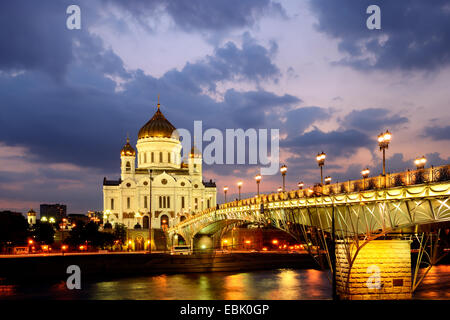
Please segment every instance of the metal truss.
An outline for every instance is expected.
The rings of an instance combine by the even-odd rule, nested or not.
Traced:
[[[328,195],[306,197],[295,199],[268,201],[240,202],[235,206],[224,206],[215,210],[210,209],[192,217],[167,230],[169,240],[176,234],[181,234],[189,244],[196,234],[214,224],[220,223],[224,227],[240,222],[269,224],[286,232],[298,240],[303,239],[309,252],[321,267],[325,267],[325,261],[331,266],[332,259],[329,248],[331,241],[333,214],[335,223],[335,240],[344,245],[349,269],[348,276],[359,252],[368,242],[387,235],[395,231],[420,225],[450,221],[450,182],[442,182],[357,192]],[[418,268],[422,262],[422,257],[429,255],[424,251],[431,239],[426,235],[421,235]],[[414,290],[426,274],[420,277],[416,269],[413,284]],[[348,279],[339,279],[344,283],[348,283]],[[343,268],[338,264],[336,268]]]

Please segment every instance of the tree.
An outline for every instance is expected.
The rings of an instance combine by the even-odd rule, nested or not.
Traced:
[[[66,239],[67,243],[73,246],[78,246],[87,243],[91,246],[97,248],[104,248],[113,244],[115,239],[114,235],[108,232],[100,232],[97,224],[92,221],[86,224],[79,222],[76,227],[72,229],[68,238]]]
[[[123,244],[126,242],[127,234],[127,229],[125,225],[124,224],[116,223],[114,227],[113,235],[114,235],[115,240],[119,240],[120,243]]]
[[[40,242],[42,242],[46,244],[52,244],[54,241],[55,230],[52,224],[45,222],[39,221],[35,226],[33,230],[33,234],[36,240]]]
[[[83,236],[84,230],[84,223],[81,221],[79,221],[74,228],[70,231],[69,236],[66,240],[67,243],[73,246],[77,246],[85,242],[84,235]]]
[[[2,211],[0,214],[0,250],[7,245],[21,245],[26,244],[28,235],[29,237],[28,229],[28,225],[27,221],[24,216],[20,213],[8,211]]]

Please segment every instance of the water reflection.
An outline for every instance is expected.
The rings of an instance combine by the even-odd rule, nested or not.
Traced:
[[[433,266],[426,276],[423,281],[419,286],[414,294],[414,299],[422,299],[445,300],[450,300],[450,265],[441,265],[439,266]]]
[[[123,299],[144,300],[142,299],[169,300],[183,299],[188,300],[207,300],[211,299],[226,300],[234,299],[251,300],[255,299],[280,300],[331,299],[331,285],[327,278],[327,273],[319,270],[303,270],[279,269],[238,273],[214,273],[165,275],[142,277],[125,278],[110,280],[87,281],[82,283],[82,290],[68,290],[64,281],[51,284],[0,285],[0,299],[98,299],[102,300]],[[450,299],[450,266],[434,266],[414,295],[414,299]]]
[[[224,295],[223,300],[245,300],[249,298],[246,296],[245,283],[245,278],[248,273],[240,273],[242,274],[230,275],[224,277]]]

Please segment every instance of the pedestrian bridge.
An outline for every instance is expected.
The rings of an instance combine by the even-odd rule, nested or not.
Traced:
[[[359,237],[373,239],[395,230],[419,225],[450,221],[450,192],[449,165],[442,167],[410,171],[360,180],[314,187],[307,189],[266,195],[223,204],[196,214],[167,230],[169,243],[176,234],[182,236],[189,245],[197,234],[215,234],[228,226],[244,222],[261,224],[265,225],[269,224],[290,234],[296,238],[308,227],[313,227],[323,232],[331,233],[333,214],[335,221],[335,233],[340,239]]]
[[[335,292],[341,297],[347,299],[410,299],[412,294],[432,267],[449,252],[440,243],[448,240],[441,232],[441,228],[448,229],[450,218],[450,165],[442,167],[403,172],[367,179],[314,187],[307,189],[266,195],[223,204],[196,214],[167,230],[167,238],[170,246],[180,235],[194,249],[196,235],[211,235],[213,248],[219,247],[222,235],[236,224],[249,223],[272,226],[286,232],[305,244],[308,251],[323,269],[326,261],[332,271]],[[417,251],[417,261],[412,263],[411,248]],[[372,286],[373,275],[375,269],[380,279]]]

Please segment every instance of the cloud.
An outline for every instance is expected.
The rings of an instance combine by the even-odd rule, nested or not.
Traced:
[[[450,126],[439,127],[433,126],[435,127],[429,126],[424,128],[424,132],[422,136],[424,137],[428,137],[434,140],[450,140]]]
[[[329,120],[332,114],[331,110],[325,108],[314,106],[309,106],[287,111],[281,115],[286,118],[286,122],[282,126],[283,131],[289,135],[287,136],[296,136],[303,133],[308,127],[317,122]]]
[[[382,130],[386,128],[393,128],[400,125],[408,123],[408,118],[400,115],[396,114],[391,115],[391,111],[387,109],[379,108],[367,108],[369,109],[354,110],[345,116],[340,122],[343,127],[348,128],[353,128],[358,130],[367,131],[373,132]]]
[[[74,4],[74,1],[63,0],[59,1],[43,0],[38,3],[30,0],[19,0],[14,2],[2,1],[0,5],[0,37],[2,41],[0,53],[0,70],[10,73],[14,73],[26,71],[38,71],[50,76],[54,80],[61,82],[66,80],[66,75],[73,64],[82,63],[87,68],[95,69],[104,74],[128,78],[121,59],[109,49],[104,49],[101,39],[90,33],[84,23],[95,21],[97,8],[92,2],[76,1],[82,8],[82,28],[78,30],[69,30],[66,26],[67,15],[66,10],[69,5]]]
[[[224,110],[224,116],[233,119],[234,123],[241,128],[258,128],[270,126],[270,123],[275,123],[273,117],[276,112],[276,108],[286,109],[301,103],[302,100],[294,96],[287,94],[280,96],[273,93],[262,90],[255,91],[239,92],[233,89],[230,89],[225,93],[223,106]]]
[[[360,69],[379,69],[388,71],[393,69],[406,70],[435,70],[450,63],[450,14],[447,0],[425,1],[420,0],[400,1],[375,1],[363,0],[359,1],[345,0],[341,1],[325,0],[310,0],[309,4],[313,13],[318,17],[317,29],[338,40],[338,49],[349,56],[339,62]],[[367,7],[373,4],[378,4],[381,10],[381,30],[369,30],[366,26],[366,20],[369,16],[366,12]]]
[[[283,7],[277,2],[269,0],[214,0],[216,1],[202,0],[181,1],[173,0],[131,0],[127,1],[115,0],[104,0],[105,3],[111,4],[126,10],[139,22],[145,26],[149,26],[148,17],[154,17],[164,12],[168,14],[176,25],[182,30],[187,31],[225,31],[237,28],[250,27],[254,25],[262,16],[269,15],[275,15],[286,16]]]
[[[415,158],[409,158],[405,159],[405,156],[401,153],[395,153],[388,157],[387,156],[386,162],[387,172],[393,173],[405,171],[409,169],[413,170],[417,169],[414,163]],[[436,152],[424,154],[427,159],[427,163],[426,167],[446,165],[450,162],[450,157],[446,159],[442,157],[441,153]],[[379,159],[373,161],[377,164],[368,167],[371,171],[371,175],[379,175],[382,171],[382,163]]]
[[[313,130],[292,138],[288,138],[280,143],[281,146],[289,148],[292,152],[301,153],[306,151],[311,154],[312,150],[319,152],[323,150],[332,155],[337,156],[348,156],[355,153],[356,149],[363,147],[366,148],[370,148],[374,143],[366,134],[353,129],[343,130],[336,130],[328,132],[321,131],[317,127]]]
[[[164,75],[163,80],[174,84],[180,87],[187,88],[193,92],[198,93],[202,92],[202,88],[205,87],[210,91],[215,91],[218,82],[225,81],[237,81],[248,80],[257,83],[264,80],[272,80],[276,81],[281,74],[279,69],[271,60],[277,49],[277,44],[273,41],[269,49],[259,44],[247,32],[242,35],[242,48],[240,48],[233,42],[229,41],[220,47],[216,47],[213,55],[209,55],[194,63],[187,62],[181,71],[175,69],[168,72]]]
[[[41,202],[60,202],[69,203],[69,212],[80,211],[84,211],[90,208],[100,208],[101,204],[101,181],[98,177],[99,171],[80,167],[67,163],[49,162],[45,164],[40,163],[36,163],[33,155],[27,148],[21,147],[11,147],[0,143],[0,167],[5,169],[0,170],[0,205],[4,208],[25,211],[32,207],[36,210]]]
[[[68,65],[72,59],[72,37],[76,32],[70,33],[65,26],[66,20],[65,11],[68,5],[68,1],[54,1],[48,0],[40,1],[38,5],[30,5],[30,1],[4,1],[0,2],[0,37],[2,40],[0,54],[0,69],[8,71],[19,71],[24,69],[45,71],[51,74],[55,77],[61,78],[67,69]]]
[[[9,145],[27,147],[37,162],[54,161],[110,170],[117,169],[117,155],[123,143],[126,132],[130,133],[133,141],[134,134],[153,115],[156,95],[160,92],[164,112],[176,126],[190,129],[194,120],[202,119],[212,127],[225,127],[267,125],[267,115],[263,112],[273,107],[291,107],[302,100],[287,94],[279,96],[261,89],[241,92],[231,89],[225,92],[223,101],[217,101],[202,92],[205,85],[212,91],[221,81],[252,81],[256,83],[268,80],[276,80],[280,73],[272,58],[278,47],[274,41],[267,47],[260,45],[247,33],[243,33],[241,47],[230,41],[215,49],[213,54],[187,64],[179,71],[174,69],[158,78],[145,74],[140,70],[126,70],[122,60],[111,49],[105,48],[101,39],[87,31],[81,32],[67,40],[58,38],[51,32],[46,33],[42,30],[41,38],[49,37],[43,43],[53,40],[61,43],[71,52],[61,61],[54,57],[56,64],[61,63],[58,73],[44,64],[37,69],[22,61],[24,72],[14,76],[0,72],[0,93],[3,105],[0,111],[0,139]],[[31,29],[40,29],[32,24],[40,25],[42,20],[30,20]],[[50,19],[46,27],[52,30],[59,27]],[[117,83],[111,79],[122,80],[121,91],[117,91]],[[226,122],[218,114],[232,114]],[[248,111],[249,119],[239,115]],[[52,77],[61,78],[61,81],[53,82]],[[50,3],[45,3],[56,15]],[[20,119],[18,123],[9,119]],[[0,66],[8,61],[0,61]]]

